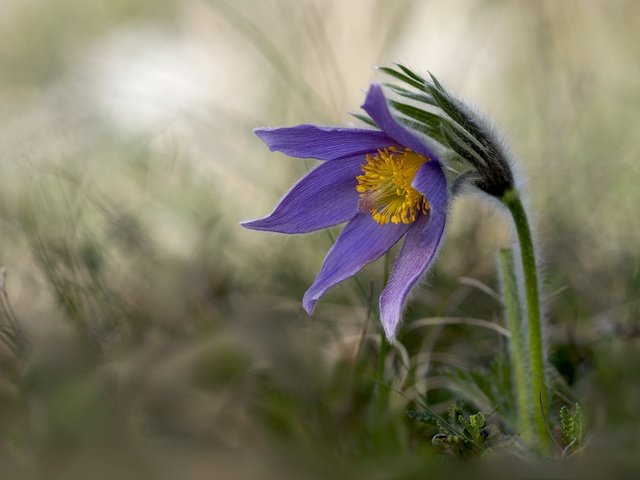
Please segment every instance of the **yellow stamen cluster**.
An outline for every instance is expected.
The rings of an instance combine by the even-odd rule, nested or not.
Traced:
[[[419,213],[428,214],[430,206],[426,198],[412,187],[413,180],[418,170],[428,159],[408,149],[401,151],[393,147],[378,150],[377,154],[366,155],[366,163],[362,165],[363,174],[357,177],[358,184],[356,188],[360,195],[359,209],[362,213],[369,212],[377,223],[383,225],[391,222],[395,224],[403,223],[409,224],[415,221]]]

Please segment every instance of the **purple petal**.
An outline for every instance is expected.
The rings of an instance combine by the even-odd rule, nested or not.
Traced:
[[[436,256],[445,228],[447,209],[447,192],[446,179],[441,167],[438,162],[432,161],[421,166],[412,185],[428,199],[431,208],[429,215],[423,215],[416,220],[408,231],[401,251],[394,265],[388,282],[380,297],[380,316],[386,334],[389,339],[393,339],[397,327],[400,321],[406,298],[409,292],[414,285],[422,276]]]
[[[328,253],[321,269],[314,282],[304,296],[303,305],[306,311],[311,315],[317,301],[326,291],[340,282],[356,274],[367,264],[377,259],[392,247],[405,233],[410,226],[405,224],[392,224],[380,225],[372,219],[369,213],[356,215],[342,232]]]
[[[397,143],[382,131],[366,129],[326,127],[312,125],[301,125],[293,127],[257,129],[253,131],[267,144],[271,151],[278,151],[290,156],[305,158],[313,158],[321,160],[334,160],[339,158],[372,152],[392,146],[399,147]]]
[[[357,177],[361,172],[361,166],[364,160],[364,156],[355,156],[321,164],[312,170],[299,180],[282,199],[273,212],[265,218],[241,223],[245,228],[291,234],[306,233],[339,224],[348,221],[356,215],[358,206]]]
[[[434,160],[438,160],[435,150],[427,145],[425,140],[420,138],[397,121],[389,109],[384,93],[379,85],[372,84],[369,89],[364,103],[362,107],[382,130],[395,141],[421,155]]]

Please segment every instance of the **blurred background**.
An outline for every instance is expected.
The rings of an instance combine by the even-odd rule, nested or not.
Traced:
[[[505,352],[495,254],[511,242],[507,219],[478,196],[459,197],[454,206],[446,243],[429,280],[408,311],[398,347],[387,357],[387,379],[392,386],[385,426],[372,419],[377,344],[375,319],[353,280],[327,294],[310,319],[299,303],[332,241],[325,231],[299,238],[242,230],[238,221],[268,214],[284,191],[314,163],[271,153],[251,132],[254,127],[311,123],[351,125],[368,83],[385,80],[372,67],[400,62],[423,74],[429,71],[491,118],[509,143],[525,181],[543,264],[548,341],[559,405],[579,401],[585,411],[589,452],[556,468],[583,468],[593,474],[631,470],[639,452],[638,426],[640,339],[640,215],[638,112],[640,108],[640,4],[634,0],[499,1],[495,0],[299,0],[0,0],[0,264],[4,269],[0,279],[0,472],[7,478],[300,478],[417,477],[442,465],[430,442],[434,429],[406,418],[405,412],[420,397],[441,413],[454,399],[468,402],[474,411],[497,412],[496,425],[508,434],[510,384],[495,371]],[[383,265],[373,264],[358,277],[373,301],[381,287]],[[482,328],[465,318],[492,322]]]

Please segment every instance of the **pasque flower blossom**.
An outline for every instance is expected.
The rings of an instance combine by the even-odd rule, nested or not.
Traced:
[[[319,298],[332,287],[359,272],[365,265],[378,259],[404,237],[404,242],[379,300],[380,318],[387,337],[391,340],[395,335],[408,294],[434,260],[444,232],[448,203],[447,181],[441,164],[432,146],[416,133],[404,127],[391,113],[382,90],[378,85],[371,85],[362,107],[380,129],[347,128],[301,125],[293,127],[256,129],[255,133],[272,149],[294,157],[318,159],[324,162],[297,181],[268,217],[242,223],[245,228],[289,234],[307,233],[348,222],[328,253],[314,282],[304,295],[303,307],[311,315]]]

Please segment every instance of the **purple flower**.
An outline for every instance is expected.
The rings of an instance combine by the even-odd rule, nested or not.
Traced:
[[[427,269],[435,257],[444,232],[448,202],[448,190],[443,168],[433,149],[422,139],[402,125],[392,116],[381,88],[372,84],[362,107],[381,130],[303,125],[288,128],[258,129],[254,132],[273,150],[295,157],[318,159],[324,161],[298,181],[284,197],[268,217],[242,223],[245,228],[291,234],[301,234],[348,222],[327,255],[321,270],[303,298],[303,307],[311,315],[319,298],[329,289],[359,272],[365,265],[378,259],[404,237],[404,243],[380,298],[380,317],[388,339],[394,337],[409,292]]]

